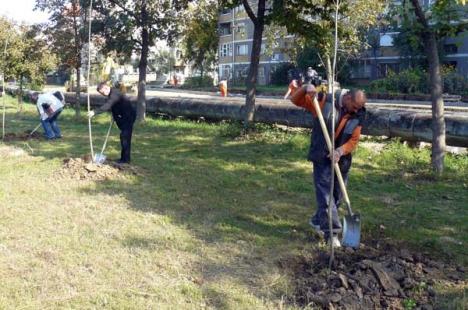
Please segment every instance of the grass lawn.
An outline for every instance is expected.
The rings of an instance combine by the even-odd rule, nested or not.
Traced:
[[[86,118],[76,122],[69,108],[58,119],[65,137],[59,141],[10,142],[0,146],[0,267],[0,309],[94,308],[131,309],[192,309],[215,308],[230,309],[295,308],[294,304],[286,302],[294,289],[290,275],[277,263],[282,258],[316,250],[319,246],[306,223],[315,205],[310,164],[305,159],[309,141],[308,133],[294,133],[264,126],[250,138],[235,139],[239,126],[230,123],[214,124],[183,120],[149,119],[135,128],[132,158],[134,164],[144,171],[142,175],[103,181],[75,181],[56,177],[64,158],[79,157],[89,152]],[[388,141],[381,153],[371,144],[361,146],[356,153],[349,183],[350,198],[356,210],[363,214],[363,241],[387,238],[412,250],[422,252],[450,263],[468,266],[468,155],[447,157],[447,173],[440,181],[433,181],[428,169],[429,150],[414,151],[399,143]],[[6,132],[23,132],[36,126],[39,118],[34,107],[28,104],[21,115],[17,115],[13,99],[8,99]],[[95,143],[100,149],[108,125],[109,115],[104,114],[93,120]],[[109,158],[118,159],[120,150],[117,131],[115,127],[106,152]],[[463,291],[446,289],[453,299],[462,299]],[[25,152],[13,151],[13,146]]]

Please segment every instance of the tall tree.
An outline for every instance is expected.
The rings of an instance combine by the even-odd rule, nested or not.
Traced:
[[[451,37],[467,29],[466,14],[468,13],[460,7],[460,1],[452,0],[436,0],[433,4],[423,8],[420,4],[418,0],[411,0],[417,22],[420,26],[420,31],[429,67],[432,108],[432,163],[433,171],[440,176],[444,169],[445,147],[446,149],[445,134],[444,103],[442,96],[442,90],[443,86],[442,82],[438,49],[438,41],[445,37]]]
[[[254,27],[254,30],[252,44],[252,50],[250,56],[250,61],[248,75],[246,81],[246,97],[244,113],[244,125],[247,129],[254,120],[257,80],[263,35],[265,26],[269,24],[270,20],[267,15],[269,11],[266,0],[220,0],[221,4],[221,7],[228,8],[234,8],[240,5],[244,7],[245,11],[252,22]]]
[[[47,26],[47,35],[52,43],[51,46],[53,50],[60,58],[61,63],[70,69],[74,69],[76,76],[75,94],[76,98],[75,103],[75,114],[78,118],[80,114],[80,100],[82,68],[82,63],[83,57],[82,53],[84,45],[87,43],[87,37],[88,29],[87,29],[89,14],[88,8],[89,4],[89,0],[36,0],[36,8],[40,10],[49,12],[51,13],[50,22]]]
[[[137,116],[139,120],[144,120],[146,109],[146,78],[150,48],[155,45],[156,40],[165,40],[172,42],[176,38],[179,33],[179,24],[183,22],[183,11],[189,0],[101,0],[96,3],[96,8],[101,14],[99,18],[101,21],[100,31],[106,40],[106,50],[114,50],[120,53],[130,55],[134,52],[139,54],[140,58],[138,66],[139,71]]]
[[[5,78],[14,78],[19,84],[17,100],[21,110],[22,105],[24,82],[28,82],[30,86],[44,86],[46,73],[55,67],[56,63],[55,55],[50,52],[47,44],[47,40],[41,35],[40,27],[36,26],[26,26],[24,25],[15,27],[11,23],[8,27],[8,33],[6,34],[8,42],[6,53],[3,64]]]
[[[184,60],[192,63],[193,68],[199,70],[202,82],[205,71],[212,68],[216,60],[219,38],[217,31],[218,11],[217,0],[204,0],[199,2],[195,5],[191,6],[186,15],[188,21],[185,25],[182,38],[183,56]]]
[[[325,68],[329,85],[333,82],[332,73],[332,60],[334,41],[334,0],[273,0],[273,18],[275,22],[286,27],[290,33],[294,34],[301,38],[298,42],[316,48]],[[374,1],[368,0],[344,0],[340,2],[340,13],[338,26],[339,42],[339,52],[341,56],[349,57],[351,55],[355,55],[365,47],[363,38],[369,28],[375,25],[379,16],[383,12],[385,5],[384,0],[378,0]]]

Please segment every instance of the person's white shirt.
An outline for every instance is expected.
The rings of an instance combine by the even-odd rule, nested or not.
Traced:
[[[37,108],[41,118],[41,120],[45,120],[51,116],[47,114],[43,107],[43,104],[48,104],[50,108],[51,108],[53,113],[57,112],[60,109],[64,107],[64,105],[62,101],[61,101],[51,93],[45,93],[38,96],[37,104]]]

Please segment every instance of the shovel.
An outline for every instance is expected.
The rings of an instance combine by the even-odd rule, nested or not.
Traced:
[[[31,132],[28,136],[28,138],[31,138],[33,134],[37,131],[42,124],[43,123],[39,123]]]
[[[105,162],[106,158],[105,154],[104,156],[104,151],[106,147],[108,139],[110,135],[111,130],[114,122],[114,120],[113,118],[108,129],[104,143],[102,149],[100,153],[95,154],[94,158],[94,162],[98,164],[102,164]]]
[[[338,163],[334,164],[335,171],[343,197],[347,207],[348,213],[344,218],[343,227],[343,235],[342,244],[347,247],[358,248],[360,244],[361,226],[361,219],[359,214],[354,214],[351,208],[351,204],[348,196],[346,188]],[[322,130],[325,139],[329,150],[333,149],[330,137],[320,108],[318,102],[316,98],[314,98],[313,102]]]

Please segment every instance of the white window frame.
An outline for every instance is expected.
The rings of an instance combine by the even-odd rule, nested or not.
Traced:
[[[220,49],[220,58],[223,57],[227,57],[232,56],[232,43],[223,43],[225,44],[221,44]]]
[[[236,46],[236,55],[239,56],[247,56],[249,52],[249,48],[248,44],[240,44]]]

